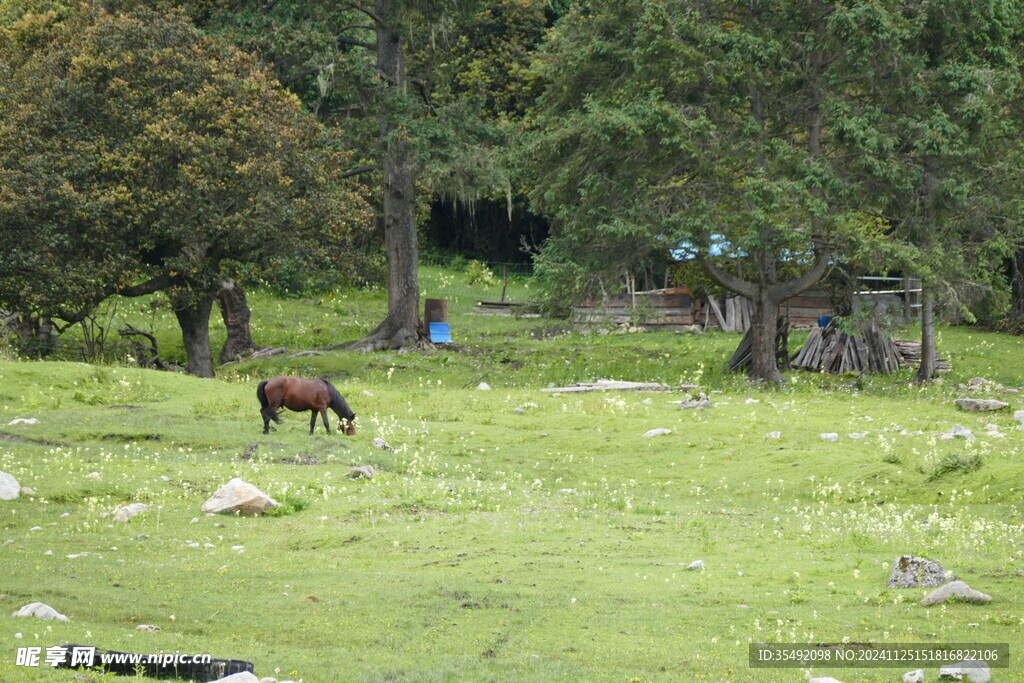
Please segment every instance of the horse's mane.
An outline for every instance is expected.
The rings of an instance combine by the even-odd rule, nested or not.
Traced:
[[[350,421],[355,418],[355,414],[350,408],[345,400],[337,389],[326,379],[320,378],[323,383],[327,386],[331,400],[331,409],[341,417]]]

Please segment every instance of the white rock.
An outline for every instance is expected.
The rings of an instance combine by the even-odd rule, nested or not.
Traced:
[[[367,390],[364,390],[362,391],[363,395],[364,395],[368,397],[375,397],[375,394]]]
[[[991,672],[989,666],[984,662],[976,660],[965,660],[956,664],[944,666],[940,668],[939,675],[940,679],[964,680],[971,681],[971,683],[987,683],[991,678]]]
[[[20,495],[21,491],[20,485],[13,475],[0,471],[0,501],[6,501],[15,500]]]
[[[279,683],[276,678],[270,677],[264,677],[259,680],[259,683]]]
[[[924,683],[925,679],[925,675],[923,669],[919,669],[917,670],[908,672],[903,675],[902,679],[904,683]]]
[[[861,433],[851,433],[847,436],[852,439],[856,439],[857,440],[865,438],[865,434]]]
[[[371,479],[378,474],[371,464],[363,466],[356,467],[349,471],[345,476],[351,478],[359,478],[361,477]]]
[[[664,428],[657,428],[647,431],[643,436],[646,438],[652,437],[665,436],[671,434],[672,432],[671,430]]]
[[[989,603],[992,599],[990,596],[974,589],[963,581],[957,580],[937,588],[920,601],[921,606],[930,606],[953,600],[979,604]]]
[[[212,682],[214,683],[260,683],[260,679],[250,672],[241,672],[239,673],[233,674]]]
[[[152,625],[148,624],[142,624],[137,626],[135,630],[137,631],[154,632],[158,632],[162,630],[159,626]]]
[[[950,440],[956,438],[963,438],[970,441],[976,440],[975,436],[971,430],[958,424],[954,424],[950,431],[942,434],[940,438],[944,440]]]
[[[838,433],[821,433],[819,435],[822,440],[833,442],[837,441],[839,437]]]
[[[701,560],[695,560],[686,567],[687,570],[695,571],[696,570],[701,570],[705,568],[705,563]]]
[[[19,617],[34,617],[42,619],[49,619],[63,621],[69,621],[68,617],[61,614],[46,604],[39,602],[34,602],[24,606],[20,609],[12,614],[12,616]]]
[[[38,424],[38,420],[35,418],[16,418],[8,423],[8,425],[30,424],[28,425]]]
[[[490,385],[485,382],[481,382],[481,383],[477,385],[476,389],[479,390],[483,391],[491,389]]]
[[[1024,410],[1019,410],[1014,413],[1014,418],[1020,423],[1024,426]]]
[[[87,479],[93,480],[97,480],[99,479],[101,475],[97,472],[92,472],[90,473],[85,475],[86,480]]]
[[[29,487],[22,486],[20,491],[22,495],[30,496],[34,496],[36,494],[35,490]]]
[[[395,449],[386,442],[383,438],[379,437],[375,437],[372,441],[372,446],[378,449],[389,451],[395,451]]]
[[[808,683],[842,683],[841,681],[832,677],[816,677],[808,679]]]
[[[766,434],[766,438],[775,439],[780,439],[781,437],[781,432],[779,431],[773,431]]]
[[[149,506],[142,503],[134,503],[123,506],[114,512],[113,521],[116,522],[126,522],[133,517],[148,511],[150,509]]]
[[[217,513],[222,514],[237,513],[247,515],[257,515],[280,505],[276,501],[251,484],[245,482],[239,478],[233,478],[202,505],[201,511],[205,513]]]

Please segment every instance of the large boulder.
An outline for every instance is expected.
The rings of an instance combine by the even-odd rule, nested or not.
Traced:
[[[5,501],[15,500],[19,495],[21,491],[20,485],[13,475],[0,471],[0,500]]]
[[[964,411],[992,411],[1004,409],[1010,405],[1008,403],[991,399],[981,399],[964,398],[955,400],[955,404]]]
[[[937,563],[925,558],[908,555],[903,555],[895,561],[889,578],[886,585],[890,588],[903,588],[936,587],[956,579],[952,572],[947,571]]]
[[[245,515],[258,515],[281,505],[254,486],[238,478],[234,478],[214,493],[212,497],[203,504],[201,510],[204,512],[226,514],[235,513]]]

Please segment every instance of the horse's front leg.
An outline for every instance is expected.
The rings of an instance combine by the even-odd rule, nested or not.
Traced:
[[[264,414],[263,419],[264,423],[263,434],[265,435],[269,434],[269,430],[270,420],[271,419],[267,418]]]
[[[314,433],[318,412],[316,409],[311,410],[310,434],[312,436]]]

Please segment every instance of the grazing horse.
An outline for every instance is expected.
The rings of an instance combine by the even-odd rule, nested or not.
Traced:
[[[322,417],[327,434],[331,433],[326,411],[329,407],[339,416],[339,432],[344,424],[344,432],[350,436],[355,434],[354,423],[355,415],[337,389],[325,379],[307,379],[284,376],[279,376],[269,380],[260,382],[257,388],[257,396],[261,405],[261,412],[264,422],[264,434],[269,434],[269,424],[271,420],[280,423],[278,412],[282,406],[294,411],[311,410],[310,435],[314,433],[318,412]]]

